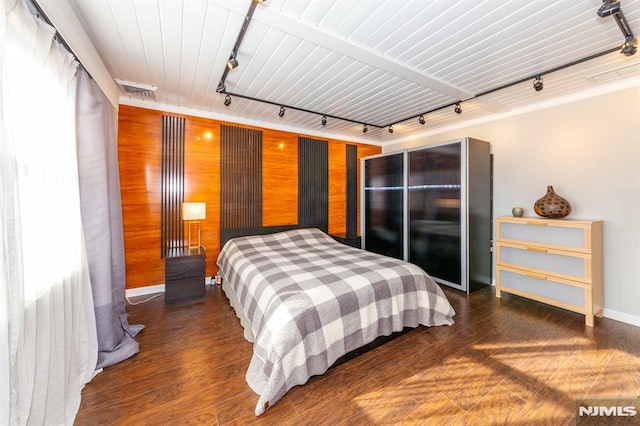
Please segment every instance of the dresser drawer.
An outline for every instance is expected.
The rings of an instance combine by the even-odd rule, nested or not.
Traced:
[[[520,218],[509,220],[502,220],[496,230],[496,239],[500,240],[515,241],[526,244],[537,245],[565,250],[590,252],[591,248],[591,235],[590,228],[585,228],[581,222],[572,222],[568,220],[555,220],[528,218],[524,219]]]
[[[579,252],[571,252],[563,251],[532,245],[513,244],[501,242],[496,242],[496,262],[500,264],[515,267],[531,268],[542,274],[547,274],[568,279],[577,280],[586,283],[591,282],[591,255]]]
[[[204,254],[200,256],[188,256],[173,258],[165,258],[165,281],[171,281],[194,277],[204,276],[205,262]]]
[[[522,271],[512,268],[501,266],[496,266],[496,282],[501,290],[506,292],[511,293],[582,313],[586,313],[591,310],[590,305],[591,301],[586,301],[587,296],[590,296],[590,286],[587,285],[581,286],[571,282],[549,276]]]
[[[165,286],[165,303],[168,304],[203,298],[205,294],[205,285],[204,276],[168,281]]]

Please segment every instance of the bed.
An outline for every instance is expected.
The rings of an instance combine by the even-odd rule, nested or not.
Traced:
[[[257,417],[284,396],[293,386],[304,384],[311,376],[323,374],[342,356],[368,344],[380,336],[387,336],[406,327],[452,325],[455,313],[439,286],[419,266],[338,243],[319,229],[296,229],[278,233],[233,238],[224,244],[217,261],[223,289],[244,328],[244,337],[254,344],[252,357],[246,376],[247,383],[259,396],[255,411]]]

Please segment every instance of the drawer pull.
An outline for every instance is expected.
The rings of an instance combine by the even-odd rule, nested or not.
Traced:
[[[547,253],[547,249],[536,247],[527,246],[526,249],[526,250],[530,251],[534,251],[538,252]]]
[[[530,277],[545,280],[547,280],[547,276],[544,276],[544,275],[527,272],[525,272],[526,275]]]
[[[543,226],[547,226],[547,224],[546,222],[538,221],[527,221],[526,224],[530,225]]]

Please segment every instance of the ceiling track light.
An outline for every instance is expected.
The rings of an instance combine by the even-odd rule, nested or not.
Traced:
[[[226,93],[224,101],[224,104],[227,108],[231,103],[231,97],[228,93],[227,95]]]
[[[426,124],[425,123],[425,120],[424,115],[420,115],[418,119],[418,122],[422,125]]]
[[[539,75],[535,77],[533,84],[533,88],[534,88],[536,92],[542,91],[544,87],[543,80],[541,76]]]
[[[286,111],[284,107],[285,106],[280,106],[280,109],[278,114],[281,119],[285,114],[285,110]]]
[[[598,17],[605,17],[613,15],[619,13],[620,9],[620,2],[617,0],[603,0],[603,4],[601,6],[597,11]]]
[[[462,112],[462,110],[460,106],[460,102],[457,102],[455,105],[455,106],[454,110],[456,114],[461,114]]]
[[[625,42],[622,46],[621,51],[621,53],[625,55],[626,56],[630,56],[634,55],[637,51],[637,40],[633,39],[635,40]]]
[[[245,15],[243,22],[228,60],[226,64],[220,81],[220,85],[224,85],[229,71],[238,66],[237,53],[240,49],[241,44],[244,37],[247,31],[249,25],[251,21],[256,8],[258,4],[262,2],[262,0],[251,0],[249,7]]]
[[[322,126],[326,126],[327,122],[327,118],[326,115],[323,115],[321,121]]]
[[[391,124],[389,127],[388,125],[388,131],[389,133],[393,133],[394,132],[393,127]]]
[[[601,6],[597,11],[597,15],[602,18],[613,16],[625,39],[625,41],[622,45],[620,52],[627,56],[631,56],[635,54],[637,50],[637,42],[625,17],[621,9],[620,1],[616,0],[604,0]]]
[[[364,123],[362,132],[366,134],[368,130],[368,128],[366,124],[365,125]]]
[[[227,63],[227,67],[230,71],[231,70],[237,67],[239,64],[235,56],[231,56],[228,61]]]

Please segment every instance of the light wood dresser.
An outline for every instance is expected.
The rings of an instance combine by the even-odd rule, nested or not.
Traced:
[[[602,317],[603,301],[602,229],[604,224],[599,220],[552,219],[503,216],[496,218],[495,225],[496,248],[495,257],[495,274],[496,296],[501,299],[501,293],[506,292],[586,315],[585,324],[593,328],[594,316]]]

